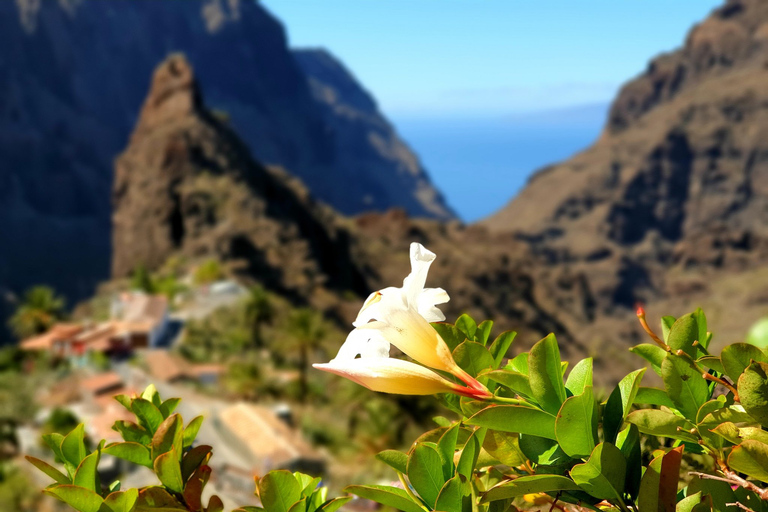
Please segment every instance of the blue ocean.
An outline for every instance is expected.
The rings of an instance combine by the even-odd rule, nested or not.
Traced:
[[[513,198],[537,169],[562,160],[586,148],[598,138],[607,117],[608,104],[575,107],[567,109],[484,118],[460,117],[395,117],[395,124],[400,134],[419,156],[434,182],[463,221],[472,222],[494,213]]]

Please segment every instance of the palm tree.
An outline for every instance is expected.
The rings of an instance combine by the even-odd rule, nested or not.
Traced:
[[[52,288],[42,285],[38,285],[27,290],[8,323],[14,334],[20,339],[45,332],[57,321],[64,317],[65,300],[56,294]]]
[[[328,330],[322,315],[317,311],[307,308],[300,308],[290,312],[287,329],[292,341],[291,348],[298,350],[298,357],[300,393],[301,399],[304,400],[308,393],[308,372],[310,352],[319,348],[327,334]]]
[[[246,321],[250,327],[252,340],[254,347],[259,348],[264,347],[264,342],[262,332],[262,326],[274,318],[275,310],[268,293],[262,286],[257,285],[250,288],[248,297],[246,301],[245,309]]]

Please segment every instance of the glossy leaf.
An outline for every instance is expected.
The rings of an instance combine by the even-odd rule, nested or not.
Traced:
[[[659,504],[662,510],[671,511],[676,510],[678,483],[680,479],[680,469],[682,460],[683,446],[668,451],[662,458],[658,492],[659,498]]]
[[[454,359],[461,368],[474,377],[484,371],[493,367],[494,361],[489,351],[482,344],[472,341],[465,341],[458,346],[453,352]]]
[[[736,382],[744,371],[753,361],[768,362],[766,354],[757,347],[753,345],[745,343],[736,343],[727,346],[723,349],[720,356],[726,375]]]
[[[467,420],[466,424],[486,427],[494,430],[507,432],[528,434],[556,440],[555,429],[555,416],[540,410],[518,405],[491,405],[475,414]]]
[[[494,368],[499,368],[511,345],[515,338],[517,333],[513,331],[506,331],[498,336],[490,346],[489,350],[494,359]]]
[[[563,383],[560,354],[556,339],[551,334],[535,344],[531,349],[529,353],[528,365],[530,386],[535,399],[547,413],[556,415],[566,398],[565,387]]]
[[[439,322],[430,324],[437,331],[440,336],[446,343],[451,351],[452,351],[466,339],[466,335],[460,331],[456,326],[446,323]]]
[[[674,408],[674,405],[665,390],[656,388],[644,387],[640,386],[638,389],[635,399],[635,404],[663,406],[670,408]]]
[[[436,501],[435,509],[444,512],[461,512],[465,506],[468,506],[471,498],[471,487],[466,477],[462,475],[457,474],[446,482],[440,491]]]
[[[259,482],[259,496],[265,509],[271,512],[288,512],[293,504],[301,499],[302,489],[299,483],[296,479],[289,471],[282,470],[268,472]]]
[[[748,440],[733,448],[728,458],[728,466],[735,471],[743,473],[755,479],[768,483],[768,444],[753,440]]]
[[[583,392],[585,387],[593,385],[593,358],[585,358],[576,364],[571,371],[566,381],[565,386],[572,396],[579,395]]]
[[[486,435],[486,430],[482,428],[474,431],[465,444],[460,455],[456,470],[459,474],[463,475],[467,480],[471,479],[481,451],[481,447]]]
[[[211,475],[212,470],[209,466],[203,465],[198,467],[190,477],[189,480],[184,483],[183,494],[184,500],[185,502],[191,510],[199,510],[203,507],[202,496],[203,490]]]
[[[64,485],[72,483],[69,478],[60,471],[46,462],[36,458],[27,455],[25,458],[27,460],[37,468],[58,483]]]
[[[697,437],[689,432],[695,429],[694,424],[687,420],[668,411],[653,409],[644,409],[630,413],[627,418],[627,421],[636,425],[641,433],[681,440],[689,442],[697,442]]]
[[[203,416],[197,416],[191,420],[187,426],[183,429],[182,444],[183,448],[185,449],[191,446],[194,442],[204,419]]]
[[[148,445],[151,441],[151,436],[147,430],[133,422],[120,420],[114,423],[112,429],[118,432],[125,441],[139,443],[139,444]]]
[[[104,504],[107,505],[112,512],[132,512],[134,506],[138,498],[138,491],[136,488],[125,491],[111,492],[104,500]]]
[[[524,476],[501,484],[494,487],[484,494],[480,502],[483,503],[510,498],[514,498],[530,494],[563,491],[572,491],[579,490],[579,486],[569,478],[563,476],[542,474],[544,475],[536,475]]]
[[[178,406],[181,401],[181,398],[170,398],[162,402],[162,404],[158,407],[160,411],[164,418],[166,418],[172,414]]]
[[[143,445],[131,442],[125,442],[121,443],[114,443],[107,446],[103,449],[103,453],[109,455],[140,465],[153,469],[153,461],[149,449]]]
[[[182,450],[183,423],[180,415],[176,414],[172,414],[165,419],[157,428],[156,432],[153,436],[151,445],[153,459],[162,454],[174,450],[176,454],[180,455]]]
[[[79,512],[99,512],[103,502],[103,498],[93,491],[89,489],[73,485],[56,485],[58,486],[49,487],[43,490],[44,493],[52,496],[67,504]]]
[[[95,451],[84,458],[76,470],[73,482],[74,485],[86,488],[98,494],[101,492],[101,485],[97,474],[97,470],[99,459],[99,452]]]
[[[645,368],[635,371],[625,376],[617,385],[614,389],[606,402],[603,412],[603,427],[605,440],[608,442],[614,442],[616,437],[624,422],[635,400],[636,395],[645,372]]]
[[[405,490],[395,487],[379,485],[353,485],[345,488],[344,491],[358,496],[404,512],[424,512],[424,508],[411,500]]]
[[[86,456],[86,449],[84,441],[84,424],[80,424],[65,436],[61,443],[61,452],[65,462],[67,462],[76,468]]]
[[[683,351],[690,357],[696,359],[696,348],[693,343],[698,340],[699,334],[698,322],[695,314],[691,313],[678,318],[671,327],[669,333],[667,342],[673,354],[679,350]]]
[[[141,426],[145,428],[150,434],[154,435],[155,432],[164,419],[158,408],[151,402],[142,398],[138,398],[133,400],[131,404],[132,410],[139,420]]]
[[[571,470],[570,475],[574,482],[578,484],[580,488],[595,498],[611,500],[618,502],[623,501],[621,496],[624,486],[626,471],[626,460],[620,450],[611,443],[601,443],[594,449],[587,462],[575,465]]]
[[[474,340],[477,327],[476,321],[466,314],[463,314],[456,320],[455,324],[456,328],[465,335],[467,340]]]
[[[661,376],[661,364],[668,352],[656,344],[645,343],[633,347],[628,350],[638,355],[650,363],[654,372]]]
[[[656,512],[660,511],[660,502],[659,489],[661,477],[661,472],[663,455],[655,458],[648,464],[642,477],[637,500],[640,510]]]
[[[569,398],[563,403],[556,420],[555,431],[558,443],[566,454],[575,458],[588,457],[597,444],[598,408],[593,395],[592,386],[586,386],[581,394]]]
[[[173,492],[182,493],[184,484],[182,477],[181,470],[177,453],[172,450],[156,457],[154,461],[154,469],[161,483]]]
[[[496,382],[518,394],[526,398],[533,399],[533,394],[530,385],[528,376],[512,370],[505,369],[503,370],[497,370],[485,373],[484,375],[493,381]]]
[[[486,320],[481,323],[477,325],[477,328],[474,336],[474,340],[484,346],[487,346],[493,325],[493,321],[489,320]]]
[[[639,491],[642,473],[642,454],[639,430],[635,424],[628,424],[617,436],[616,445],[625,457],[627,464],[627,468],[624,489],[633,499],[637,498]]]
[[[693,365],[691,360],[686,357],[673,354],[668,354],[662,364],[662,376],[667,393],[678,411],[690,420],[695,422],[698,410],[710,397],[709,387],[706,380],[702,378],[701,372]]]
[[[489,454],[500,462],[511,467],[515,467],[524,463],[526,458],[520,449],[517,435],[492,430],[488,430],[484,440],[483,447]]]
[[[437,448],[443,460],[443,476],[445,480],[450,479],[454,471],[453,462],[459,430],[459,423],[457,423],[451,427],[442,435],[437,444]]]
[[[407,468],[408,479],[418,494],[430,507],[434,507],[437,497],[446,480],[442,470],[442,458],[437,449],[427,444],[417,444],[409,457]]]
[[[386,450],[377,454],[376,458],[380,460],[402,474],[406,474],[407,468],[408,457],[405,453],[395,450]]]
[[[761,362],[753,362],[744,371],[738,381],[738,391],[741,404],[747,412],[764,426],[768,427],[768,364]]]
[[[198,466],[205,463],[208,459],[212,450],[211,446],[205,445],[198,445],[187,452],[182,458],[181,465],[182,478],[185,482]]]

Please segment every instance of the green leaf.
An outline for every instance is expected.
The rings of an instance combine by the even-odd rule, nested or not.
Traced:
[[[101,490],[101,485],[97,473],[97,469],[100,456],[99,452],[95,451],[84,458],[76,470],[73,484],[80,487],[86,488],[98,494]]]
[[[489,349],[494,359],[494,363],[493,368],[499,368],[511,345],[515,338],[517,333],[513,331],[505,331],[497,337],[491,345]]]
[[[611,394],[606,402],[603,413],[603,428],[606,442],[614,442],[616,437],[624,422],[634,402],[638,390],[646,369],[644,368],[635,371],[627,375],[620,381]]]
[[[56,481],[57,483],[65,485],[72,483],[69,478],[56,468],[41,460],[27,455],[24,458],[45,474]]]
[[[43,440],[49,447],[54,453],[57,459],[63,462],[66,460],[61,450],[61,446],[64,436],[58,433],[52,433],[50,434],[45,434],[41,436]]]
[[[457,474],[445,483],[437,497],[435,509],[444,512],[462,512],[464,507],[472,508],[470,503],[471,495],[471,487],[467,478],[463,475]]]
[[[466,424],[486,427],[490,429],[506,432],[529,434],[556,440],[555,427],[555,416],[543,411],[520,405],[490,405],[466,420]]]
[[[596,446],[598,421],[598,407],[593,395],[592,385],[584,387],[583,393],[569,398],[563,403],[556,420],[555,431],[558,442],[565,453],[574,458],[579,458],[588,456]]]
[[[734,423],[730,422],[725,422],[718,425],[714,428],[710,430],[730,442],[737,444],[741,443],[741,438],[739,436],[739,429]]]
[[[475,333],[474,340],[484,346],[486,346],[490,336],[493,325],[493,321],[489,320],[486,320],[478,325]]]
[[[116,401],[125,407],[128,411],[132,411],[131,404],[133,398],[127,395],[121,394],[122,395],[117,395],[113,397]]]
[[[52,496],[67,504],[79,512],[98,512],[102,505],[103,501],[102,497],[89,489],[73,485],[56,485],[58,486],[49,487],[43,490],[44,493]]]
[[[576,483],[567,477],[556,475],[543,475],[535,475],[523,476],[513,480],[505,482],[492,488],[482,496],[481,503],[488,503],[493,501],[519,497],[528,494],[563,491],[573,491],[581,489]]]
[[[668,411],[652,409],[642,409],[629,414],[627,418],[628,422],[636,425],[641,433],[657,436],[672,438],[688,442],[696,443],[698,439],[695,435],[690,433],[695,428],[694,424],[687,420]]]
[[[442,458],[437,449],[427,444],[417,444],[409,457],[407,468],[407,474],[410,482],[419,495],[433,509],[438,495],[445,482],[445,480],[442,469]]]
[[[265,509],[271,512],[288,512],[293,504],[301,499],[302,488],[297,480],[289,471],[283,470],[278,470],[267,473],[259,482],[259,496]]]
[[[456,326],[446,323],[439,322],[430,324],[437,331],[440,336],[446,343],[451,351],[452,351],[466,339],[466,335],[458,330]]]
[[[747,413],[743,406],[739,404],[734,404],[718,409],[708,414],[699,422],[699,426],[711,429],[720,424],[726,422],[731,422],[737,424],[737,426],[745,426],[756,425],[757,423],[753,417]]]
[[[142,393],[141,398],[146,400],[154,404],[158,409],[161,404],[161,400],[158,392],[154,384],[149,384]]]
[[[353,485],[345,488],[344,491],[358,496],[404,512],[424,512],[424,508],[410,499],[405,490],[395,487],[380,485]]]
[[[698,322],[694,313],[690,313],[678,318],[670,328],[667,344],[670,347],[673,354],[680,350],[684,352],[693,359],[695,360],[696,356],[696,347],[692,344],[698,340],[699,334]]]
[[[454,469],[453,461],[457,442],[460,424],[458,423],[450,427],[440,438],[437,444],[437,448],[443,460],[443,477],[445,480],[449,479],[453,475]]]
[[[697,359],[697,363],[709,369],[724,375],[725,371],[721,361],[720,357],[714,356],[708,355],[710,356],[703,356]]]
[[[187,511],[187,507],[184,506],[165,489],[157,486],[143,488],[139,490],[139,495],[136,504],[136,508],[135,512],[167,512],[179,510]]]
[[[152,449],[152,457],[155,458],[161,454],[167,453],[173,449],[177,455],[181,455],[182,447],[183,423],[180,414],[172,414],[162,421],[155,432],[153,436],[151,445]]]
[[[674,511],[677,500],[677,494],[678,484],[680,480],[680,470],[684,445],[668,451],[662,458],[658,492],[659,505],[664,510]]]
[[[712,500],[712,506],[710,510],[726,512],[739,512],[738,508],[734,506],[729,507],[727,504],[736,502],[737,499],[728,483],[709,479],[704,479],[694,476],[688,484],[687,491],[688,495],[700,492]]]
[[[711,333],[708,333],[706,316],[701,308],[697,308],[697,310],[693,313],[696,319],[698,330],[698,335],[697,340],[699,341],[699,345],[703,347],[704,349],[708,348],[709,344],[711,340]]]
[[[721,353],[721,361],[726,375],[736,382],[752,361],[768,362],[766,355],[758,348],[753,345],[745,343],[736,343],[726,346]]]
[[[159,407],[159,409],[164,418],[169,417],[175,410],[178,406],[181,401],[181,398],[169,398],[163,402]]]
[[[524,463],[527,459],[520,449],[517,435],[493,430],[488,430],[483,443],[483,447],[489,454],[500,462],[511,467],[515,467]]]
[[[112,512],[131,512],[138,498],[138,489],[133,488],[126,491],[111,492],[104,500],[104,503],[110,508]]]
[[[154,461],[154,469],[161,483],[166,487],[174,492],[180,493],[183,491],[184,483],[182,477],[178,453],[172,450],[156,457]]]
[[[676,508],[676,512],[692,512],[700,510],[711,510],[707,505],[707,504],[700,492],[697,492],[686,497],[678,502]],[[706,505],[706,509],[701,509],[700,505]]]
[[[518,394],[524,397],[532,399],[533,395],[529,381],[528,376],[512,370],[505,369],[501,370],[494,370],[483,375]]]
[[[345,497],[340,497],[329,500],[322,504],[315,512],[335,512],[341,507],[353,499],[353,496],[343,496]]]
[[[79,465],[86,456],[86,449],[84,441],[84,424],[80,424],[64,437],[61,443],[61,452],[65,461],[76,467]]]
[[[132,410],[139,420],[140,425],[146,429],[153,436],[157,429],[164,419],[158,408],[151,402],[143,398],[137,398],[132,401]]]
[[[672,326],[676,320],[676,318],[672,316],[663,316],[661,320],[662,333],[664,342],[666,343]]]
[[[663,406],[670,408],[674,408],[674,405],[665,390],[656,388],[644,387],[640,386],[633,403],[637,404]]]
[[[463,314],[456,320],[455,324],[456,328],[465,335],[467,340],[474,340],[477,329],[477,325],[474,319],[472,319],[468,314]]]
[[[621,504],[626,474],[626,460],[620,450],[611,443],[601,443],[594,449],[587,462],[575,465],[571,470],[570,475],[573,480],[583,490],[598,499],[615,500]]]
[[[377,454],[376,458],[380,460],[402,474],[406,474],[407,468],[408,457],[405,453],[395,450],[386,450]]]
[[[617,436],[616,445],[621,451],[625,458],[627,463],[626,479],[624,489],[633,499],[637,498],[639,492],[642,474],[642,456],[639,430],[635,424],[628,424]]]
[[[524,375],[529,376],[529,367],[528,362],[529,356],[528,352],[522,352],[510,360],[505,368],[515,371]]]
[[[662,364],[662,375],[667,393],[677,409],[688,419],[695,422],[698,410],[710,397],[709,387],[706,380],[702,378],[701,372],[695,367],[689,358],[669,353]]]
[[[132,422],[119,420],[114,423],[112,429],[121,434],[124,440],[128,442],[133,442],[145,445],[148,445],[151,441],[151,436],[147,430],[140,426]]]
[[[182,444],[183,448],[185,449],[191,446],[194,442],[204,419],[203,416],[197,416],[189,422],[189,423],[183,431]]]
[[[526,457],[539,466],[560,466],[565,465],[573,461],[562,449],[556,441],[533,435],[520,435],[518,443],[521,451]]]
[[[663,459],[663,454],[652,460],[647,466],[641,480],[640,488],[637,499],[639,509],[645,511],[660,511],[660,501],[659,490],[661,478],[661,471]]]
[[[768,364],[761,362],[752,362],[744,371],[739,379],[737,388],[739,395],[740,403],[749,414],[764,426],[768,428]]]
[[[650,363],[654,372],[661,376],[661,364],[668,352],[658,345],[645,343],[629,348],[630,352],[635,353]]]
[[[461,474],[469,481],[472,477],[474,469],[481,451],[481,447],[486,435],[486,429],[481,428],[474,431],[465,444],[462,450],[456,469],[457,473]]]
[[[572,395],[579,395],[583,392],[585,387],[592,386],[593,380],[593,358],[586,358],[577,363],[571,371],[566,381],[565,386],[567,390],[571,392]]]
[[[107,446],[103,449],[103,453],[109,455],[140,465],[153,469],[153,461],[151,457],[150,450],[145,446],[137,443],[129,442],[114,443]]]
[[[733,448],[728,458],[728,466],[735,471],[745,474],[752,478],[768,483],[768,444],[753,440],[748,440]]]
[[[555,336],[551,334],[538,342],[531,348],[528,361],[530,386],[536,400],[546,412],[556,415],[566,398],[566,393],[562,378],[560,352]]]
[[[458,346],[453,352],[454,359],[459,366],[473,377],[477,377],[480,372],[493,367],[494,361],[489,351],[482,345],[473,341],[465,341]]]

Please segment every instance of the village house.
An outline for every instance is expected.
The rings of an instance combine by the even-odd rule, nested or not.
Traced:
[[[144,359],[151,378],[156,382],[176,383],[181,382],[194,382],[207,385],[211,385],[217,383],[220,375],[225,371],[225,366],[217,364],[197,364],[189,362],[180,356],[165,350],[149,350],[144,353]]]

